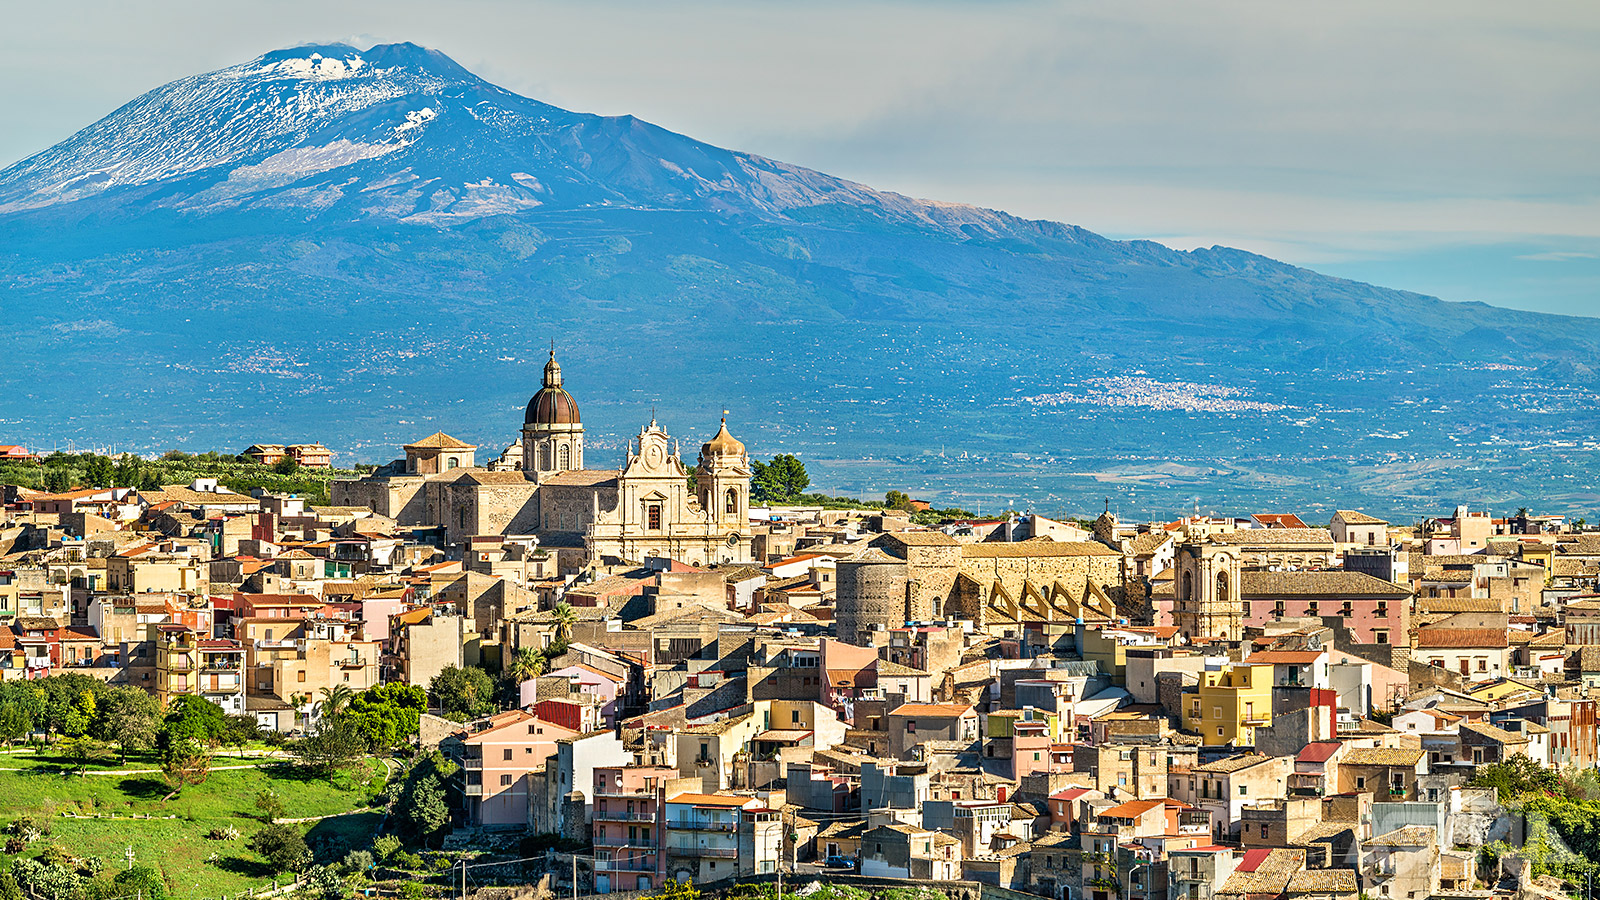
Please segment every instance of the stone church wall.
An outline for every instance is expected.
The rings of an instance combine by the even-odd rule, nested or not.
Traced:
[[[538,518],[536,530],[568,532],[582,534],[594,521],[594,495],[599,492],[599,504],[602,515],[614,509],[618,501],[617,489],[613,486],[600,488],[595,487],[548,484],[540,487],[538,494]]]
[[[1073,598],[1081,597],[1087,583],[1091,581],[1109,592],[1121,588],[1121,558],[1115,555],[1097,556],[1064,556],[1049,556],[963,557],[959,572],[984,587],[985,600],[989,587],[997,580],[1014,599],[1023,596],[1023,583],[1029,581],[1042,588],[1050,586],[1059,581]],[[968,602],[964,598],[959,605],[966,606]]]

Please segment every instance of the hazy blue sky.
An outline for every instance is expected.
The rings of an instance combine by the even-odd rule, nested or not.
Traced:
[[[560,106],[606,114],[630,113],[709,142],[799,163],[882,188],[1078,224],[1114,237],[1149,237],[1182,248],[1221,242],[1331,272],[1445,297],[1600,316],[1600,5],[1593,2],[1242,2],[835,2],[641,3],[407,0],[238,2],[79,0],[70,3],[12,5],[0,43],[0,166],[38,151],[160,83],[307,41],[411,41],[439,49],[491,81]]]

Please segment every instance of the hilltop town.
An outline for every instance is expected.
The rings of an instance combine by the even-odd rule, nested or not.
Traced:
[[[566,854],[542,874],[576,893],[663,891],[676,881],[707,887],[782,873],[879,887],[893,879],[971,884],[1058,900],[1322,900],[1529,897],[1581,890],[1593,860],[1600,661],[1600,532],[1524,509],[1500,516],[1465,505],[1400,524],[1348,509],[1311,523],[1289,510],[1138,521],[932,515],[908,496],[874,508],[792,502],[806,487],[793,458],[758,462],[725,418],[696,450],[651,417],[614,460],[587,454],[580,406],[554,355],[507,444],[483,449],[442,433],[420,435],[391,462],[330,481],[326,504],[267,488],[233,492],[222,483],[5,486],[0,555],[0,739],[88,761],[91,738],[152,754],[181,805],[190,773],[227,743],[222,727],[182,730],[203,710],[250,732],[238,740],[324,773],[381,761],[383,825],[344,849],[350,879],[423,852],[525,860],[534,844]],[[107,724],[101,690],[147,693],[163,733],[139,742]],[[258,444],[239,455],[259,467],[329,466],[321,444]],[[52,865],[20,839],[5,846],[19,883]],[[69,683],[63,715],[30,712],[25,690]],[[304,879],[316,853],[277,860],[268,841],[251,839],[250,850]],[[0,448],[16,465],[44,465],[21,448]]]

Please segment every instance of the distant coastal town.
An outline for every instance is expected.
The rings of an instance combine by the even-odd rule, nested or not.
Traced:
[[[1563,516],[1462,504],[1407,523],[1341,508],[1324,522],[1285,508],[1127,522],[1108,507],[1095,519],[943,509],[898,490],[871,502],[818,495],[795,455],[756,458],[731,422],[644,422],[599,460],[553,350],[519,423],[508,423],[506,443],[484,449],[441,432],[418,436],[389,463],[341,469],[322,443],[258,443],[236,452],[161,456],[49,454],[0,445],[0,877],[0,897],[36,900],[154,900],[264,895],[503,898],[605,895],[843,900],[1530,900],[1582,895],[1599,859],[1600,530]],[[1257,409],[1235,391],[1128,377],[1115,393],[1158,408]],[[668,427],[714,435],[684,448]],[[1080,402],[1069,393],[1028,402]]]

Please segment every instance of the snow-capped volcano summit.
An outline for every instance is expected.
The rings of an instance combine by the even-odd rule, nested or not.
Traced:
[[[402,42],[361,50],[342,44],[307,46],[268,53],[246,63],[176,81],[148,92],[61,143],[0,172],[0,213],[100,197],[109,206],[159,207],[201,212],[235,208],[292,208],[438,224],[543,207],[570,208],[617,205],[773,213],[823,203],[867,204],[925,225],[1001,227],[1007,217],[970,207],[919,202],[767,159],[714,147],[633,118],[577,114],[515,94],[480,79],[437,51]]]
[[[363,49],[337,44],[288,49],[155,88],[49,149],[0,172],[0,296],[6,364],[0,367],[0,438],[23,443],[215,449],[296,435],[377,460],[427,428],[493,446],[517,427],[547,341],[558,337],[594,434],[622,435],[655,400],[682,409],[735,409],[755,452],[894,459],[907,481],[1015,501],[1024,494],[1009,478],[1098,510],[1106,477],[1183,500],[1203,492],[1182,473],[1221,472],[1266,508],[1282,508],[1357,470],[1351,459],[1394,459],[1396,434],[1419,446],[1466,445],[1490,421],[1530,440],[1572,441],[1594,432],[1591,361],[1600,353],[1600,323],[1455,303],[1344,281],[1226,247],[1181,253],[1151,242],[1109,240],[1077,227],[882,192],[809,169],[710,145],[636,119],[570,112],[491,85],[437,52],[404,43]],[[1384,509],[1402,472],[1417,502],[1452,505],[1475,467],[1462,463],[1370,470],[1371,509]],[[1189,389],[1251,398],[1227,413],[1141,405]],[[926,460],[941,446],[959,447],[975,468]],[[1119,389],[1130,413],[1078,400]],[[1600,479],[1600,463],[1585,461],[1576,485]],[[1041,463],[1036,451],[1080,460]]]

